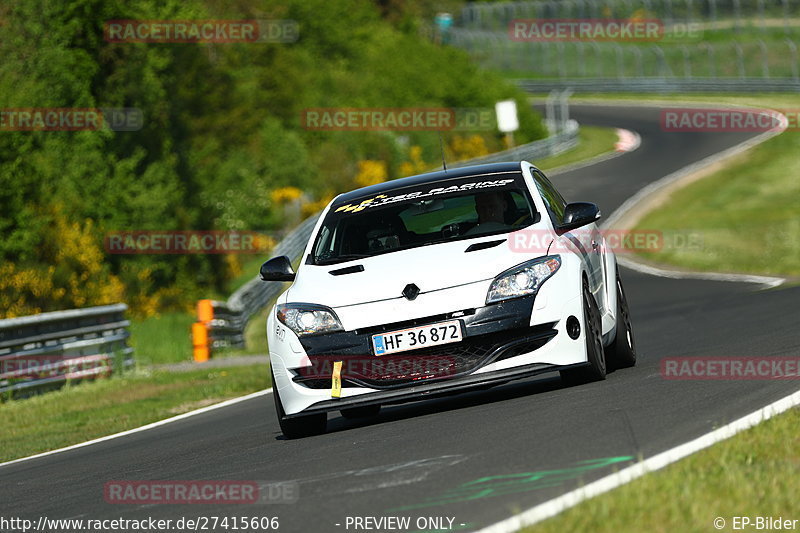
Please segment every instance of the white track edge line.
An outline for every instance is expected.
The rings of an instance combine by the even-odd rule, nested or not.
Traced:
[[[61,448],[44,452],[30,456],[16,459],[2,463],[0,463],[0,468],[6,466],[31,460],[111,440],[162,426],[197,415],[232,405],[258,397],[268,395],[274,389],[270,388],[231,399],[172,417],[134,428],[113,434]]]
[[[478,533],[506,533],[515,532],[524,527],[532,525],[554,516],[584,501],[617,488],[649,473],[660,469],[692,454],[727,439],[772,417],[800,405],[800,390],[789,395],[726,425],[685,443],[677,446],[590,483],[582,487],[535,506],[519,514],[481,529]]]
[[[646,274],[660,277],[676,279],[691,279],[732,282],[741,282],[758,284],[765,288],[773,288],[781,285],[786,281],[785,278],[744,274],[691,271],[673,270],[665,269],[646,264],[624,257],[617,256],[617,260],[618,264],[626,268]]]

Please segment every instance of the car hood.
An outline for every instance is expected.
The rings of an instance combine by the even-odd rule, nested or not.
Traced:
[[[490,279],[507,269],[528,259],[531,256],[513,251],[509,245],[506,234],[419,247],[326,266],[304,265],[300,268],[295,281],[288,293],[288,302],[304,302],[320,304],[334,308],[392,299],[403,298],[403,289],[410,284],[416,284],[421,294]],[[488,243],[502,241],[494,247],[466,252],[468,247],[477,243]],[[364,270],[336,275],[330,273],[350,267],[360,266]]]

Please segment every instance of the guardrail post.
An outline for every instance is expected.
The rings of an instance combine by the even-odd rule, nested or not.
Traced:
[[[690,54],[688,48],[684,45],[682,47],[682,51],[684,67],[684,77],[688,79],[692,78],[691,64],[690,59]]]
[[[689,28],[691,23],[694,19],[694,5],[693,0],[686,0],[686,14],[685,19],[687,28]]]
[[[712,45],[708,43],[704,43],[703,46],[707,49],[708,61],[708,76],[712,78],[716,78],[716,63],[714,57],[714,49]]]
[[[585,58],[585,52],[584,47],[585,49],[584,43],[580,42],[576,42],[576,50],[578,58],[578,73],[580,77],[586,77]]]
[[[558,130],[558,126],[555,117],[555,99],[557,98],[558,92],[557,90],[552,90],[548,96],[546,100],[545,107],[545,121],[551,134],[555,134]]]
[[[661,47],[657,45],[653,45],[653,50],[657,58],[657,70],[658,76],[662,78],[667,78],[668,72],[665,55]]]
[[[792,78],[797,82],[800,77],[798,70],[798,49],[796,44],[792,40],[787,38],[786,41],[791,53],[791,60]]]
[[[665,0],[664,5],[665,12],[664,13],[664,23],[671,26],[674,22],[673,17],[673,11],[672,0]]]
[[[593,49],[595,58],[595,75],[601,78],[604,72],[602,63],[603,63],[602,51],[599,45],[596,41],[591,41],[590,43]]]
[[[745,73],[744,58],[742,48],[738,42],[734,41],[733,45],[735,49],[736,53],[738,70],[739,76],[741,79],[745,79]]]
[[[631,48],[635,56],[635,61],[637,76],[643,79],[644,75],[644,70],[641,50],[638,46]]]
[[[789,17],[789,9],[788,0],[782,0],[783,13],[784,25],[784,34],[790,34]]]
[[[564,90],[559,94],[560,116],[560,131],[563,132],[567,130],[567,126],[569,121],[569,103],[568,101],[573,92],[570,88]]]
[[[763,40],[758,39],[758,44],[761,50],[762,62],[762,76],[766,79],[770,78],[769,65],[769,53],[766,45]]]

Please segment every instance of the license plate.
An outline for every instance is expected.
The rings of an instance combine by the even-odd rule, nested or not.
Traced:
[[[459,321],[455,320],[384,333],[371,336],[375,355],[379,356],[388,354],[457,342],[463,340]]]

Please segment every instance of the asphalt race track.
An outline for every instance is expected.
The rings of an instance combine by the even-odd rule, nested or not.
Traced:
[[[800,350],[796,305],[800,298],[800,287],[765,291],[746,283],[665,279],[623,270],[639,353],[639,365],[609,374],[607,381],[562,389],[558,375],[510,383],[490,390],[384,408],[379,417],[367,422],[353,422],[330,414],[328,434],[295,441],[282,439],[269,394],[151,430],[83,448],[0,468],[0,516],[64,518],[118,518],[224,516],[278,516],[281,532],[345,532],[346,516],[389,516],[452,517],[454,530],[471,531],[503,519],[631,463],[639,455],[647,457],[687,441],[764,406],[799,389],[797,381],[687,381],[662,379],[659,360],[673,356],[796,356]],[[687,165],[747,139],[751,133],[661,133],[657,108],[573,106],[572,115],[582,123],[620,127],[639,132],[643,144],[635,152],[552,178],[569,201],[594,201],[608,215],[644,185]],[[266,505],[114,505],[104,501],[103,486],[109,480],[215,480],[298,481],[298,503]]]

